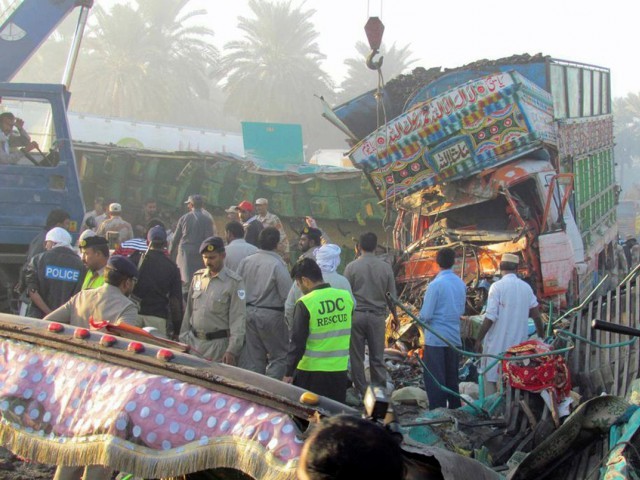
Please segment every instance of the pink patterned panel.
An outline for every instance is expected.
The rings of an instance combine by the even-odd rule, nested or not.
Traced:
[[[61,442],[95,440],[125,441],[131,449],[141,448],[179,453],[188,446],[204,446],[218,441],[222,438],[259,444],[281,461],[286,462],[299,456],[303,441],[296,437],[296,428],[287,415],[270,408],[169,378],[145,373],[134,369],[115,366],[85,357],[4,339],[0,345],[0,412],[4,422],[11,422],[16,428]]]

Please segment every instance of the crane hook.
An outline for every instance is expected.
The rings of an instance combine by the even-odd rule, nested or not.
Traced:
[[[376,70],[380,70],[381,66],[382,66],[383,60],[384,57],[382,56],[376,61],[374,61],[374,57],[379,53],[378,49],[373,49],[368,55],[366,60],[366,64],[369,69]]]

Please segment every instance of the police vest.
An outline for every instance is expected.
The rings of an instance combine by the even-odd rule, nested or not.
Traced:
[[[306,344],[306,350],[297,367],[299,370],[312,371],[334,372],[347,370],[349,355],[353,302],[349,291],[327,287],[311,291],[298,300],[304,304],[309,312],[310,317],[309,326],[309,334]]]

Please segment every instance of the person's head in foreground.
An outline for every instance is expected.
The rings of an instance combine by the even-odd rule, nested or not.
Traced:
[[[348,415],[339,415],[324,420],[311,434],[304,445],[299,462],[297,476],[298,480],[339,480],[370,479],[403,480],[405,473],[402,452],[398,443],[384,428],[371,421]]]

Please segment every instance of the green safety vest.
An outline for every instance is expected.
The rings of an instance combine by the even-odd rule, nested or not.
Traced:
[[[104,284],[104,275],[101,275],[94,277],[94,273],[90,269],[86,274],[82,286],[82,290],[94,289],[100,287]]]
[[[346,371],[348,365],[353,305],[353,301],[349,291],[328,287],[314,290],[303,296],[298,301],[303,303],[310,313],[309,328],[309,335],[307,339],[305,352],[297,367],[299,370],[331,372]]]

